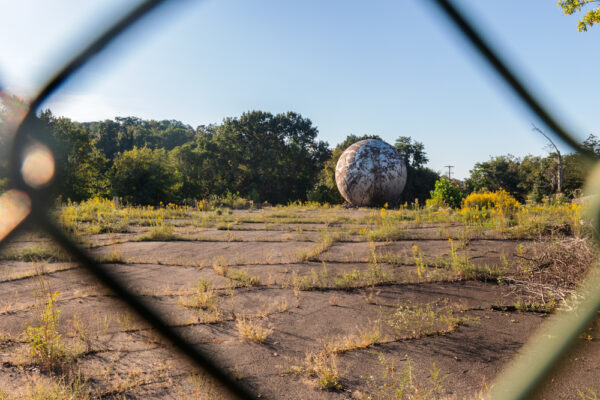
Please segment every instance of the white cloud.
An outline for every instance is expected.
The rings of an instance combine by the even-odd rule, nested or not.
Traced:
[[[113,119],[114,117],[122,114],[117,109],[107,98],[99,95],[91,94],[57,94],[42,106],[42,110],[48,108],[52,111],[54,115],[67,117],[80,122],[95,121],[109,119]]]

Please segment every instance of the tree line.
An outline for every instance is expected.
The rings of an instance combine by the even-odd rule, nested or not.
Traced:
[[[192,127],[176,120],[156,121],[130,117],[94,122],[76,122],[68,118],[54,116],[50,110],[40,112],[39,120],[54,144],[57,168],[60,178],[56,195],[65,200],[79,201],[97,196],[104,197],[117,196],[132,204],[152,204],[189,201],[214,196],[235,195],[258,202],[278,204],[301,200],[335,203],[344,202],[335,185],[335,167],[342,152],[350,145],[360,140],[379,137],[375,135],[350,135],[334,148],[317,139],[318,130],[310,120],[294,112],[277,114],[261,111],[246,112],[239,117],[225,118],[221,124]],[[556,192],[556,156],[550,153],[547,157],[531,156],[520,158],[509,155],[496,157],[476,164],[464,182],[455,182],[465,194],[473,191],[505,189],[521,201],[529,199],[538,200]],[[400,202],[424,204],[441,174],[427,167],[428,158],[423,144],[407,136],[401,136],[393,144],[406,160],[409,177]],[[588,169],[581,156],[568,154],[563,157],[563,191],[572,197],[582,185]],[[600,155],[600,143],[593,135],[584,144]],[[0,189],[6,185],[6,161],[0,163]]]

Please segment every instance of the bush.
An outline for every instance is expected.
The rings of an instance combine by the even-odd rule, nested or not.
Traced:
[[[503,189],[492,192],[471,193],[463,200],[463,209],[494,210],[499,211],[499,213],[510,213],[516,210],[520,207],[520,203],[516,199]]]
[[[430,192],[431,199],[427,200],[426,205],[436,207],[447,206],[453,208],[459,208],[462,200],[464,196],[459,186],[447,179],[441,178],[436,181],[434,190]]]

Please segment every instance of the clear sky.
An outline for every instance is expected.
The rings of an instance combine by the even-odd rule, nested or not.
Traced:
[[[220,122],[223,118],[258,109],[273,112],[297,111],[319,128],[319,138],[334,146],[350,134],[377,134],[392,144],[398,136],[409,136],[424,143],[431,169],[445,171],[444,165],[454,165],[455,176],[465,178],[475,163],[497,155],[547,154],[546,139],[531,131],[531,123],[538,123],[505,88],[431,4],[425,0],[361,1],[237,0],[175,1],[144,21],[73,78],[43,106],[82,122],[131,115],[149,119],[177,119],[193,126]],[[575,16],[564,16],[554,0],[463,0],[455,2],[469,15],[519,71],[559,118],[582,139],[593,133],[600,137],[598,104],[600,53],[600,27],[593,27],[588,33],[577,33]],[[0,2],[0,81],[5,89],[29,97],[63,59],[136,2],[112,0],[24,0]]]

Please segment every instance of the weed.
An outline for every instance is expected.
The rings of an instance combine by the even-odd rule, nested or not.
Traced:
[[[120,251],[117,247],[114,247],[112,252],[108,255],[98,258],[97,262],[101,263],[106,264],[106,263],[119,264],[125,263],[124,257]]]
[[[283,312],[287,311],[288,307],[287,301],[284,300],[276,306],[277,310],[279,313],[283,313]]]
[[[369,396],[357,391],[356,397],[366,400],[376,399],[383,400],[404,400],[427,399],[437,399],[442,398],[447,391],[442,385],[448,375],[441,372],[434,362],[428,372],[427,385],[423,382],[416,382],[411,359],[405,355],[406,366],[402,367],[397,367],[392,361],[388,361],[382,353],[377,353],[382,370],[380,375],[377,379],[372,375],[366,379],[366,385],[371,393]]]
[[[512,305],[517,311],[524,312],[551,313],[556,309],[557,305],[556,300],[552,297],[549,296],[549,300],[545,303],[533,302],[527,302],[521,298],[518,298],[516,302]]]
[[[82,321],[77,314],[73,314],[72,324],[73,336],[77,337],[84,347],[86,352],[91,351],[92,347],[92,339],[89,332],[89,326]]]
[[[218,399],[223,398],[217,389],[214,381],[211,376],[205,373],[198,373],[190,376],[188,379],[191,385],[195,390],[194,394],[199,398],[207,400]],[[183,398],[189,399],[189,397],[182,397]]]
[[[255,286],[260,284],[259,278],[255,276],[251,276],[244,270],[232,269],[228,269],[227,274],[223,276],[232,280],[240,282],[244,284],[244,286]]]
[[[213,270],[219,275],[223,276],[227,276],[228,272],[228,264],[224,257],[219,257],[214,260],[213,265]]]
[[[225,259],[219,256],[213,263],[213,269],[217,274],[234,281],[242,282],[244,286],[255,286],[260,284],[259,278],[255,276],[250,276],[245,270],[235,269],[230,269]]]
[[[214,303],[216,295],[212,287],[212,283],[199,278],[196,284],[192,289],[192,293],[187,295],[183,295],[179,297],[178,304],[188,307],[206,310],[214,307]]]
[[[342,336],[331,339],[323,343],[324,351],[329,354],[333,353],[338,354],[353,350],[367,348],[379,342],[381,338],[380,323],[376,322],[373,327],[361,330],[359,330],[357,334]]]
[[[410,302],[407,306],[402,305],[397,307],[395,312],[391,315],[387,322],[395,331],[396,338],[414,338],[436,334],[443,334],[454,331],[458,326],[466,322],[474,320],[473,318],[467,317],[457,316],[448,304],[447,300],[437,303],[431,303],[412,305]]]
[[[52,370],[61,366],[67,354],[59,329],[60,323],[60,311],[56,306],[56,301],[60,294],[58,291],[52,291],[42,275],[38,275],[39,288],[38,299],[43,304],[40,304],[41,312],[39,319],[41,324],[37,327],[28,326],[25,335],[30,348],[30,352],[33,362],[40,364],[43,369],[48,370]]]
[[[18,394],[11,394],[4,392],[0,389],[0,400],[63,400],[67,399],[72,400],[87,400],[91,399],[90,390],[86,381],[79,374],[68,383],[64,378],[54,382],[51,378],[40,376],[35,376],[28,379]]]
[[[319,387],[322,389],[341,389],[342,387],[336,361],[336,356],[322,352],[317,353],[310,353],[306,355],[304,368],[303,369],[308,376],[312,376],[317,378]]]
[[[297,255],[298,261],[302,262],[311,261],[319,261],[319,256],[324,252],[330,248],[336,241],[340,239],[340,234],[333,234],[326,232],[321,235],[319,244],[312,250],[300,249],[297,251]]]
[[[121,328],[126,330],[131,328],[133,324],[133,318],[131,314],[127,312],[126,312],[122,314],[120,313],[116,313],[115,315],[115,319],[117,323]]]
[[[598,396],[595,391],[589,388],[586,388],[585,391],[579,390],[578,388],[577,393],[579,398],[583,400],[598,400]]]
[[[201,323],[211,324],[221,322],[225,320],[222,313],[216,308],[211,308],[204,311],[202,312],[198,318],[198,321]]]
[[[419,279],[421,279],[423,274],[427,271],[427,267],[424,263],[423,260],[423,256],[422,252],[417,245],[413,245],[412,247],[413,253],[413,257],[415,262],[417,275]]]
[[[242,316],[236,320],[236,325],[238,329],[238,332],[242,340],[249,340],[256,343],[263,343],[267,338],[273,331],[272,329],[266,328],[257,322],[246,318]]]
[[[88,226],[86,233],[91,234],[121,233],[126,233],[130,231],[129,226],[129,222],[125,217],[124,219],[112,222],[98,221],[98,223],[93,223]]]
[[[30,247],[11,252],[3,252],[0,256],[0,260],[15,260],[29,262],[39,262],[44,261],[48,262],[71,261],[70,256],[60,249],[56,248],[51,248],[40,246]]]
[[[159,223],[152,227],[152,229],[146,234],[141,235],[136,239],[139,241],[166,241],[179,240],[178,236],[173,233],[173,226],[171,225],[165,224],[162,218]]]

